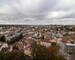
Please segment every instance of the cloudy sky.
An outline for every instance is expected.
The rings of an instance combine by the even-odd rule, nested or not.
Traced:
[[[32,25],[37,24],[71,24],[69,25],[74,24],[75,24],[74,21],[75,23],[75,1],[73,0],[0,0],[0,24],[34,24]]]

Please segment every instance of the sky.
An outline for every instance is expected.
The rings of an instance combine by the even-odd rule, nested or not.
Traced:
[[[31,26],[31,24],[35,25],[38,24],[36,25],[43,24],[63,24],[61,25],[65,24],[68,25],[66,24],[71,25],[73,24],[74,26],[75,22],[74,24],[75,20],[75,1],[73,0],[0,0],[0,24],[30,24]]]

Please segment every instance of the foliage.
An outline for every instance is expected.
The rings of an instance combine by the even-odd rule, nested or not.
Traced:
[[[47,50],[46,47],[39,45],[35,44],[37,43],[33,43],[31,44],[32,50],[31,48],[32,52],[32,55],[34,60],[47,60],[48,58]]]
[[[24,57],[24,53],[23,52],[18,50],[13,50],[15,51],[9,52],[5,55],[5,59],[10,60],[17,60],[15,59],[20,60],[24,60],[25,58]]]
[[[23,35],[21,34],[18,36],[14,37],[9,41],[8,42],[9,45],[19,41],[23,38]]]
[[[0,40],[1,42],[5,42],[6,40],[5,36],[4,35],[0,37]]]
[[[73,27],[72,30],[73,31],[75,32],[75,27]]]
[[[17,46],[13,46],[13,50],[19,50],[19,47]]]
[[[61,59],[65,60],[64,55],[63,57],[60,53],[59,55],[59,46],[55,45],[53,45],[47,48],[44,46],[39,45],[35,42],[31,44],[32,49],[31,47],[32,55],[34,60],[63,60]]]
[[[19,50],[13,50],[13,51],[5,53],[2,51],[0,51],[0,60],[32,60],[32,58],[24,54],[24,52]]]
[[[44,36],[41,36],[41,40],[44,40]]]
[[[0,51],[0,60],[4,60],[5,53],[2,51]]]
[[[22,39],[23,38],[23,34],[20,34],[19,37],[19,39]]]

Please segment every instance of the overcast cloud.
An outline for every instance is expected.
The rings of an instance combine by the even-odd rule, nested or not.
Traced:
[[[74,24],[75,20],[75,1],[73,0],[0,0],[0,24],[5,24],[3,23],[10,24],[71,24],[69,25]]]

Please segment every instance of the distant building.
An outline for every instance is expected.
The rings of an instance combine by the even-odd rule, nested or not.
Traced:
[[[75,44],[68,43],[66,44],[65,45],[65,56],[67,59],[68,60],[75,60]]]
[[[75,55],[75,44],[74,44],[69,43],[65,44],[65,52],[70,55]]]

